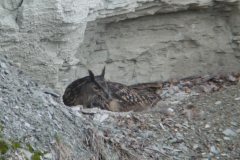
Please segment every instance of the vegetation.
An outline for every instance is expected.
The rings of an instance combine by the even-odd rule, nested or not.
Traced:
[[[3,134],[1,134],[1,130],[2,132],[4,127],[1,125],[0,126],[0,138],[3,138]]]
[[[2,155],[6,153],[8,149],[8,146],[6,142],[4,141],[0,141],[0,151]]]
[[[32,154],[34,151],[34,150],[30,144],[28,142],[26,145],[29,149],[29,150]]]
[[[15,142],[11,139],[8,140],[12,143],[12,147],[14,151],[18,148],[22,148],[20,143],[19,142]]]
[[[43,153],[41,151],[37,150],[33,153],[35,154],[31,157],[31,160],[40,160],[40,156],[43,156]]]
[[[2,132],[4,127],[1,125],[0,126],[0,129]]]
[[[56,134],[55,133],[54,137],[57,143],[60,143],[60,137]]]

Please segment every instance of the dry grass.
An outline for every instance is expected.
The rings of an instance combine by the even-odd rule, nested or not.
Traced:
[[[55,140],[52,141],[50,148],[53,160],[70,160],[74,159],[72,157],[73,152],[72,154],[73,147],[68,141],[64,141],[68,143],[71,148],[71,149],[65,145],[63,143],[57,135],[55,135]]]
[[[86,142],[88,146],[90,146],[93,153],[94,154],[91,159],[94,160],[100,160],[107,159],[107,152],[105,148],[104,147],[104,134],[103,136],[102,132],[97,132],[97,131],[93,129],[89,129],[88,132],[86,139]]]
[[[91,160],[99,160],[114,159],[114,157],[109,156],[108,152],[109,154],[111,151],[111,153],[115,152],[118,157],[117,159],[121,158],[120,159],[144,160],[147,158],[144,158],[132,152],[123,145],[120,144],[116,142],[112,139],[109,139],[109,137],[105,137],[102,132],[94,130],[95,129],[89,129],[88,132],[86,140],[87,145],[90,146],[93,153]]]

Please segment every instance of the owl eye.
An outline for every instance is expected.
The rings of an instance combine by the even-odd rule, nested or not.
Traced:
[[[99,86],[95,86],[93,87],[95,90],[99,90],[101,88]]]

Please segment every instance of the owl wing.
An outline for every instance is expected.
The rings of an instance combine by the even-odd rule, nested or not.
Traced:
[[[84,95],[83,95],[84,93],[83,88],[84,84],[88,81],[90,81],[90,77],[88,75],[87,77],[81,78],[77,80],[76,80],[73,82],[67,87],[63,96],[63,101],[65,105],[70,106],[83,105],[84,103]]]
[[[161,99],[159,95],[149,91],[145,89],[141,89],[139,88],[137,89],[133,87],[129,87],[120,83],[108,82],[109,92],[110,92],[112,101],[114,101],[114,103],[112,103],[114,106],[115,107],[111,107],[111,101],[109,104],[110,104],[110,108],[116,110],[115,108],[118,107],[119,109],[119,111],[127,111],[134,110],[140,107],[148,107],[155,105],[158,101],[162,100]]]
[[[162,89],[162,85],[163,83],[159,81],[155,82],[149,83],[142,83],[131,85],[130,84],[129,88],[139,90],[147,90],[147,91],[156,93],[159,89]]]

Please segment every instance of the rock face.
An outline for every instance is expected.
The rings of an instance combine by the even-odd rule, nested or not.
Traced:
[[[240,64],[240,26],[239,5],[237,0],[219,1],[208,0],[174,1],[163,0],[159,1],[149,0],[128,0],[114,1],[94,0],[88,1],[64,0],[60,1],[52,0],[47,1],[35,0],[1,0],[0,5],[0,54],[6,54],[14,61],[13,63],[21,66],[24,73],[35,78],[39,83],[54,88],[58,93],[62,93],[67,85],[72,81],[76,79],[87,75],[87,69],[92,69],[97,75],[106,64],[106,76],[107,80],[130,84],[141,82],[147,82],[172,78],[179,78],[191,75],[200,74],[207,74],[223,65],[222,73],[235,72],[239,72]]]

